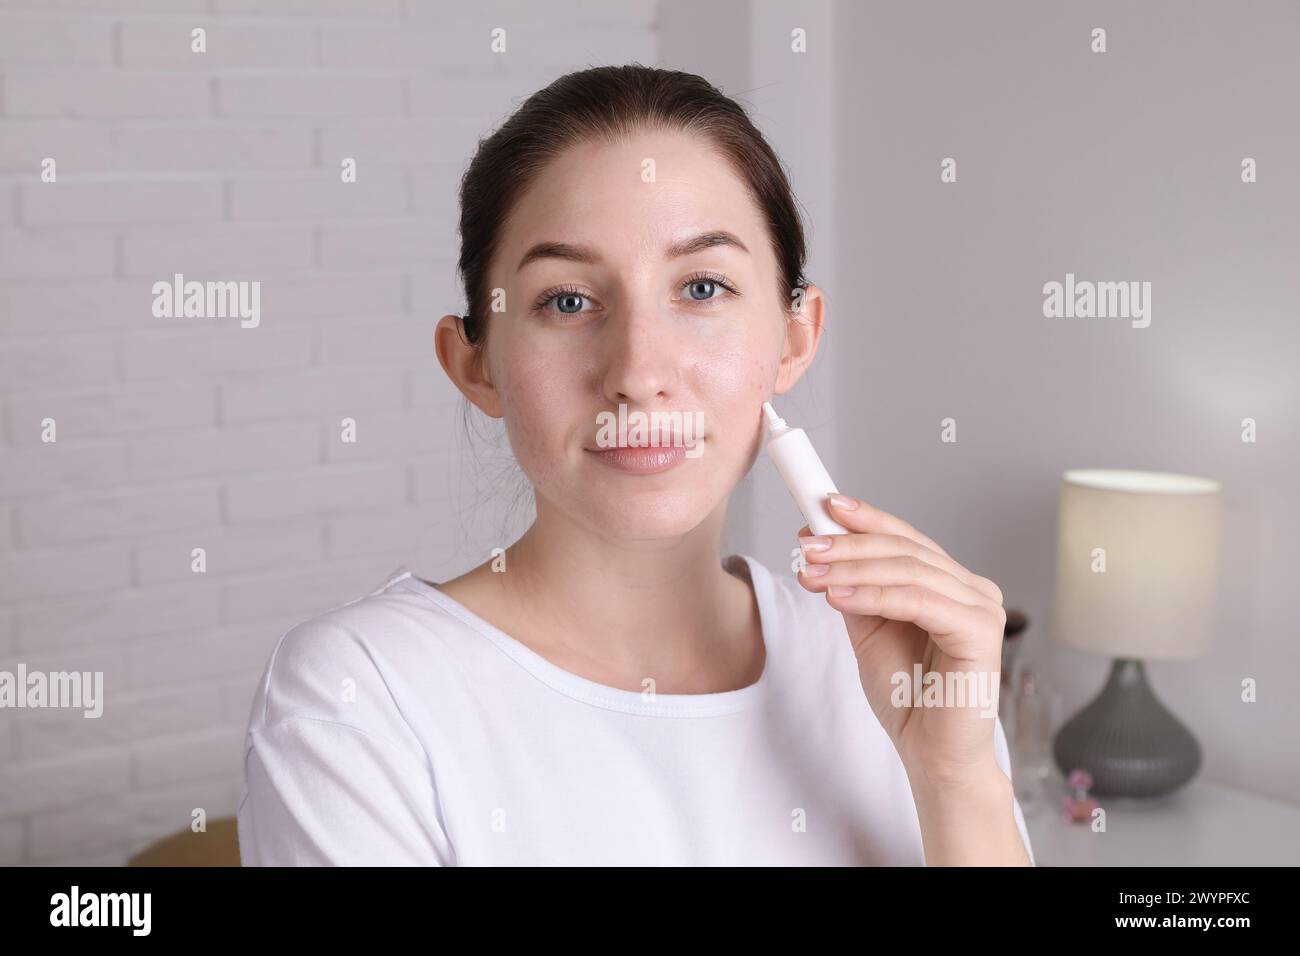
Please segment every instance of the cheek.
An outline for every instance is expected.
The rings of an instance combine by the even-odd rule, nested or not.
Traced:
[[[580,370],[566,366],[564,356],[546,354],[536,348],[507,346],[498,353],[500,358],[494,367],[494,377],[502,403],[504,418],[512,449],[521,467],[534,483],[545,483],[548,470],[560,458],[566,437],[566,430],[573,423],[574,383],[579,380]]]
[[[749,442],[761,417],[761,404],[769,398],[776,376],[779,355],[765,343],[745,342],[730,349],[700,356],[695,366],[696,392],[707,405],[706,414],[712,413],[716,421],[706,425],[707,430],[715,433],[715,438],[725,443]]]

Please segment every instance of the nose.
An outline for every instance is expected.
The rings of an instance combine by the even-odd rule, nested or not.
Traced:
[[[680,357],[680,351],[663,317],[659,316],[653,307],[633,305],[620,317],[607,325],[603,392],[610,403],[631,405],[650,404],[668,397],[675,391]]]

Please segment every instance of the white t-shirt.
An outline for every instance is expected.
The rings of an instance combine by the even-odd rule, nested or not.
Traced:
[[[402,567],[374,592],[293,627],[277,642],[254,699],[246,741],[246,779],[238,810],[238,834],[243,865],[925,865],[919,825],[904,766],[865,698],[842,617],[822,598],[746,556],[732,556],[726,567],[753,582],[767,657],[760,680],[743,688],[713,694],[647,694],[605,686],[558,667]],[[995,728],[997,762],[1009,774],[1006,737],[999,722]],[[1013,815],[1033,859],[1018,802]]]

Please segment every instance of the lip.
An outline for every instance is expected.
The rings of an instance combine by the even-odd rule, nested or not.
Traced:
[[[662,473],[680,465],[686,458],[687,448],[681,445],[665,445],[663,446],[628,446],[586,450],[604,464],[627,474],[645,475]]]

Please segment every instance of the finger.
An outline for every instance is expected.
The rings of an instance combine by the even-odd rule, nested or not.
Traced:
[[[946,551],[930,538],[905,521],[862,500],[841,494],[829,496],[825,505],[829,515],[851,532],[895,534],[910,538],[944,556],[948,556]],[[853,505],[849,508],[838,503],[840,499]]]
[[[990,639],[981,640],[981,634],[1001,635],[1005,620],[1002,609],[967,605],[919,585],[887,586],[866,585],[853,588],[849,594],[836,593],[839,588],[826,591],[827,602],[841,612],[881,617],[889,620],[911,622],[927,632],[940,650],[959,660],[976,661],[992,657],[1001,644]]]
[[[897,554],[881,557],[843,560],[830,564],[806,564],[798,578],[807,590],[822,591],[834,586],[857,587],[865,585],[888,586],[918,585],[930,589],[968,606],[989,606],[993,603],[988,596],[963,582],[948,572],[912,555]]]
[[[968,586],[975,589],[997,604],[1002,604],[1003,596],[999,587],[991,580],[975,574],[948,556],[934,551],[911,538],[892,534],[876,533],[816,536],[800,542],[807,564],[818,564],[853,559],[885,557],[891,555],[910,555],[945,571]],[[825,549],[815,550],[816,544],[826,544]]]

